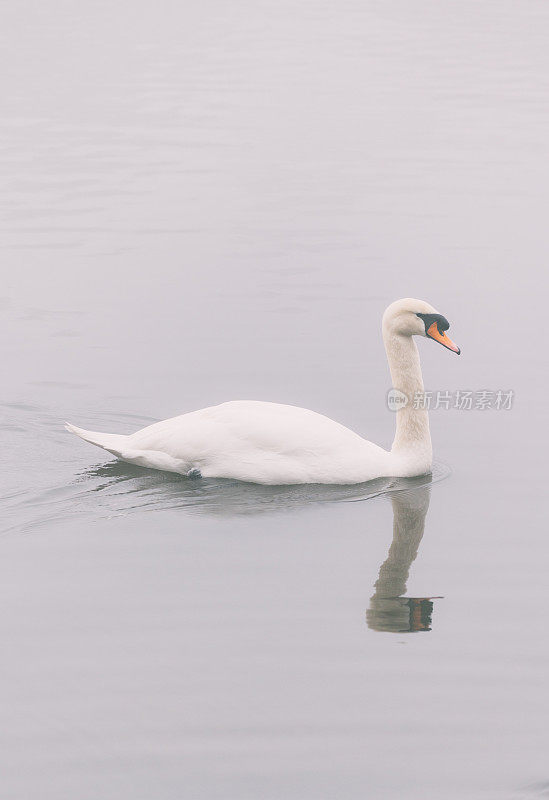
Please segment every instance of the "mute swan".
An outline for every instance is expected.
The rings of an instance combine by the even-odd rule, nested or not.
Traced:
[[[145,467],[174,472],[193,477],[227,478],[263,484],[355,484],[381,477],[409,477],[431,472],[432,450],[427,409],[414,408],[413,398],[423,387],[419,353],[412,336],[425,336],[460,354],[460,349],[447,337],[448,321],[425,301],[408,298],[393,302],[383,314],[382,333],[394,388],[406,395],[407,403],[396,412],[396,433],[391,450],[387,451],[340,424],[316,412],[288,405],[254,401],[234,401],[188,413],[153,424],[127,436],[88,431],[67,423],[65,428],[87,441],[104,449],[125,461]]]

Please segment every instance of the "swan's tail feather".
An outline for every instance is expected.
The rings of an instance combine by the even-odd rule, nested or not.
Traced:
[[[167,453],[151,450],[139,450],[132,448],[129,442],[130,437],[124,435],[104,433],[86,430],[65,422],[65,429],[85,440],[111,453],[120,459],[140,466],[183,474],[187,474],[192,465],[181,459],[176,459]]]
[[[110,452],[119,457],[123,458],[122,452],[126,449],[128,436],[123,435],[98,432],[86,430],[73,425],[67,422],[65,425],[65,429],[70,432],[75,434],[86,441]]]

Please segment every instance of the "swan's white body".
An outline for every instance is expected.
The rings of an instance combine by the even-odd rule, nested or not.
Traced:
[[[432,457],[427,411],[413,406],[412,401],[396,413],[397,429],[392,449],[388,452],[340,424],[318,413],[289,405],[252,401],[235,401],[195,411],[156,423],[129,435],[110,434],[87,431],[68,424],[67,429],[125,461],[147,467],[189,475],[228,478],[264,484],[303,484],[307,483],[346,484],[360,483],[379,477],[408,477],[430,472]],[[425,335],[423,326],[416,313],[434,313],[433,307],[422,301],[407,299],[392,304],[385,313],[383,320],[383,336],[394,386],[411,398],[423,389],[419,356],[412,334]]]
[[[71,427],[72,431],[129,462],[185,474],[197,469],[203,477],[222,477],[267,484],[328,483],[357,483],[390,473],[389,453],[336,422],[312,411],[287,405],[254,401],[234,401],[192,412],[156,423],[128,436],[90,433]]]

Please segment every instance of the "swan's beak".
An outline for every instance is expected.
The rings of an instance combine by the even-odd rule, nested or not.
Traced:
[[[436,322],[433,322],[426,332],[426,335],[459,355],[461,351],[459,347],[449,338],[445,332],[440,332]]]

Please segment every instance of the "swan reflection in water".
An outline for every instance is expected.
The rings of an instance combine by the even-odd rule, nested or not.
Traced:
[[[82,514],[89,510],[91,501],[95,510],[100,506],[109,516],[141,510],[185,508],[188,512],[223,516],[255,514],[301,507],[322,502],[348,502],[366,500],[382,494],[389,495],[393,508],[393,539],[386,561],[381,565],[366,617],[369,628],[378,631],[401,633],[431,630],[433,597],[405,597],[406,585],[411,565],[416,558],[424,530],[431,484],[447,476],[449,471],[443,464],[434,464],[432,474],[410,478],[385,478],[354,486],[299,485],[289,486],[269,486],[222,479],[191,479],[170,473],[145,469],[116,461],[84,471],[75,487],[87,484],[87,490],[72,499],[71,514],[76,511],[79,503]]]
[[[393,508],[393,539],[386,559],[380,567],[378,579],[375,584],[375,591],[366,614],[366,620],[369,628],[378,631],[401,633],[407,632],[430,631],[434,597],[405,597],[406,585],[411,565],[416,558],[425,527],[425,520],[429,505],[429,486],[423,485],[414,490],[391,493],[390,497]]]

